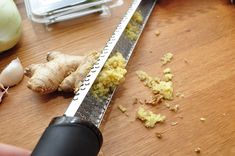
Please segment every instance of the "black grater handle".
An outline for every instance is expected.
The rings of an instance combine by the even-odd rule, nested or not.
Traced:
[[[32,153],[32,156],[96,156],[98,153],[102,145],[103,139],[102,140],[102,135],[98,128],[90,122],[82,121],[75,117],[60,116],[53,119],[49,125],[44,132],[38,143]]]

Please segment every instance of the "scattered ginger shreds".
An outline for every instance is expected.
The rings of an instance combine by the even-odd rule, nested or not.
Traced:
[[[197,147],[197,149],[196,147],[194,151],[198,154],[201,152],[201,148],[199,147]]]
[[[152,89],[155,87],[153,86],[156,86],[158,82],[156,82],[156,80],[148,75],[146,72],[142,71],[137,71],[136,73],[138,77],[144,84],[146,86]]]
[[[171,69],[169,68],[167,68],[163,70],[163,73],[166,74],[171,73]]]
[[[138,77],[141,81],[145,81],[149,79],[151,78],[147,75],[148,74],[143,71],[136,71],[136,73]]]
[[[175,106],[169,108],[169,110],[174,112],[178,112],[179,108],[179,105],[175,105]]]
[[[178,97],[180,97],[181,93],[180,92],[176,92],[175,96]]]
[[[156,36],[159,36],[160,35],[160,31],[158,30],[156,30],[155,33]]]
[[[124,106],[120,105],[118,105],[118,109],[123,113],[125,113],[127,110]]]
[[[153,105],[156,105],[157,104],[154,99],[149,99],[151,100],[147,100],[146,99],[145,104]]]
[[[166,108],[170,108],[171,107],[170,104],[166,103],[165,104]]]
[[[175,122],[171,122],[171,126],[174,126],[178,124],[178,122],[176,120]]]
[[[201,116],[200,121],[205,122],[206,119],[202,117]]]
[[[160,103],[161,101],[162,103],[162,100],[163,96],[159,94],[155,94],[152,98],[152,99],[145,102],[145,104],[156,105]]]
[[[167,68],[163,70],[164,75],[163,79],[166,81],[171,81],[174,75],[171,73],[171,69],[169,68]]]
[[[181,115],[179,115],[175,117],[182,119],[185,118]]]
[[[127,72],[127,71],[125,68],[126,62],[121,53],[117,52],[117,53],[108,59],[99,75],[96,80],[92,88],[92,92],[94,96],[98,98],[103,96],[106,97],[109,92],[113,91],[114,88],[122,82],[123,82],[125,78],[124,77]]]
[[[164,121],[166,117],[160,114],[154,114],[153,112],[146,110],[142,107],[139,107],[137,111],[137,118],[144,122],[145,127],[150,128],[156,127],[155,126],[157,122],[163,122],[164,122]]]
[[[188,64],[188,60],[186,59],[184,59],[184,61],[187,65]]]
[[[173,83],[170,81],[166,82],[164,81],[160,81],[160,83],[154,88],[152,89],[158,91],[162,96],[163,94],[164,99],[171,100],[173,99]]]
[[[161,59],[162,66],[163,65],[164,65],[171,61],[173,57],[173,54],[171,53],[166,53],[166,55],[165,53]]]
[[[158,139],[162,139],[162,133],[156,132],[155,134]]]
[[[158,83],[162,80],[158,77],[154,77],[154,79],[153,80]]]
[[[164,74],[164,80],[167,81],[171,81],[172,80],[174,75],[170,73],[166,73],[168,74]]]
[[[179,92],[176,92],[175,96],[176,94],[176,97],[184,98],[184,94]]]
[[[150,76],[146,73],[142,71],[137,71],[136,73],[139,78],[144,84],[146,86],[152,89],[153,93],[159,93],[165,98],[163,99],[172,100],[173,98],[173,83],[170,81],[167,82],[165,81],[156,82],[155,79]]]
[[[146,119],[146,116],[148,116],[148,112],[142,107],[139,107],[137,111],[137,118],[143,121],[147,120]]]

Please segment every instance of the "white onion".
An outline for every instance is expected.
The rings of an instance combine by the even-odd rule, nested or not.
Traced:
[[[0,0],[0,53],[11,48],[19,41],[21,34],[21,18],[16,6],[13,0]]]
[[[20,60],[18,58],[16,59],[11,61],[11,63],[5,68],[3,70],[0,75],[0,84],[1,84],[6,87],[10,87],[15,85],[19,83],[22,79],[24,74],[24,70],[22,65],[21,64]]]

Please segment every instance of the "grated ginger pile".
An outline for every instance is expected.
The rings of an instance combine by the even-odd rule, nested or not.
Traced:
[[[139,25],[143,23],[143,16],[142,16],[140,11],[136,11],[131,19],[131,20],[128,24],[125,30],[125,35],[126,33],[127,38],[133,41],[137,40],[139,32],[140,32],[140,28]]]
[[[106,97],[109,92],[113,91],[114,88],[122,82],[123,82],[125,78],[124,77],[127,72],[127,71],[125,68],[126,62],[124,58],[121,53],[118,52],[108,59],[103,68],[92,87],[92,92],[94,96],[98,98],[101,97]]]
[[[132,19],[134,21],[139,24],[143,23],[143,17],[140,11],[136,11],[133,16]]]

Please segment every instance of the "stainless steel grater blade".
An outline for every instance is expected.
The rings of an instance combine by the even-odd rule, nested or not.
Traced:
[[[106,111],[108,107],[115,90],[107,96],[109,98],[102,99],[98,99],[92,96],[90,89],[105,63],[112,52],[118,51],[122,54],[125,59],[127,63],[133,51],[142,32],[153,9],[155,5],[157,0],[134,0],[130,7],[108,42],[102,51],[100,56],[87,76],[84,80],[79,90],[74,97],[71,103],[66,111],[64,115],[67,116],[76,116],[83,120],[91,122],[98,127],[99,127]],[[125,33],[125,29],[130,21],[135,11],[140,11],[143,18],[143,22],[139,26],[138,38],[134,41],[129,39]]]

